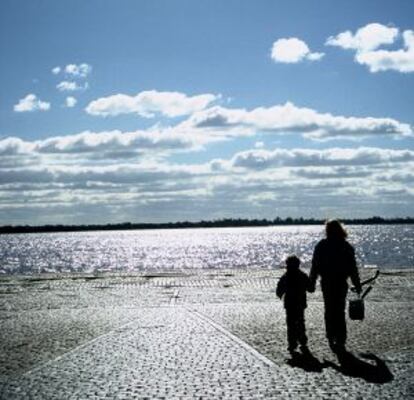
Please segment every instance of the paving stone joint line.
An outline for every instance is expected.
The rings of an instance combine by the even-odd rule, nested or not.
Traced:
[[[214,327],[217,330],[223,334],[238,345],[240,346],[251,354],[266,365],[270,367],[276,367],[276,364],[271,360],[259,352],[251,346],[241,339],[207,316],[196,310],[188,308],[189,307],[184,307],[190,314],[196,316],[196,318],[200,319]]]
[[[67,351],[60,355],[56,357],[41,363],[35,366],[29,370],[24,373],[23,376],[28,376],[64,358],[74,354],[95,343],[103,339],[112,335],[118,331],[121,331],[127,327],[135,323],[140,319],[135,318],[134,319],[105,333],[97,336],[92,339],[87,341],[76,347]],[[171,308],[171,306],[167,305],[166,306],[148,307],[140,307],[140,309],[145,308]]]

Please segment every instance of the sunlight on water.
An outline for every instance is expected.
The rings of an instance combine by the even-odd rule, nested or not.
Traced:
[[[323,235],[323,226],[281,226],[277,227],[190,229],[168,230],[118,231],[24,234],[0,235],[0,273],[79,272],[112,271],[135,271],[153,269],[222,268],[242,268],[246,267],[265,268],[280,267],[287,255],[294,253],[301,258],[305,266],[309,266],[314,246]],[[349,226],[350,242],[355,246],[360,266],[374,265],[383,268],[401,268],[414,266],[414,226],[410,225]]]

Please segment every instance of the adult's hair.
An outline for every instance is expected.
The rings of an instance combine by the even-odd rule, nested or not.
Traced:
[[[343,226],[339,220],[334,219],[332,220],[328,220],[325,224],[326,237],[329,239],[346,239],[348,235],[346,231]]]

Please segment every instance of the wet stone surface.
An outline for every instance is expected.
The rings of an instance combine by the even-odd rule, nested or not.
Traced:
[[[314,357],[289,359],[286,350],[285,317],[281,302],[275,299],[274,290],[280,271],[197,271],[171,274],[159,272],[151,274],[88,276],[40,279],[17,277],[0,279],[0,399],[172,399],[176,398],[283,399],[414,399],[414,330],[412,289],[414,275],[412,271],[385,274],[379,279],[366,304],[367,318],[362,322],[349,322],[348,347],[356,357],[349,356],[341,365],[326,345],[320,292],[310,296],[306,315],[310,349]]]

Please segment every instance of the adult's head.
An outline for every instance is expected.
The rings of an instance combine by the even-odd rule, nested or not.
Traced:
[[[346,231],[339,220],[334,219],[332,220],[328,220],[325,225],[325,229],[327,239],[341,240],[345,240],[347,237],[347,233]]]

